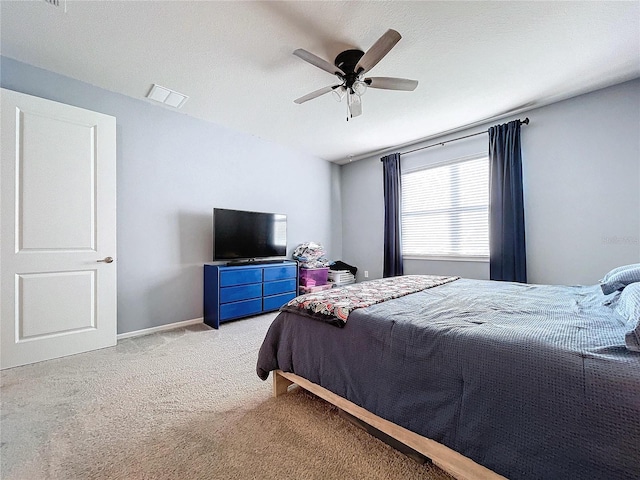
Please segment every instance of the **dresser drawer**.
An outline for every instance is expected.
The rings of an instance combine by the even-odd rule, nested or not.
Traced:
[[[249,284],[262,282],[262,268],[252,268],[250,269],[240,269],[224,271],[220,272],[220,286],[222,287]]]
[[[262,297],[262,283],[256,283],[258,284],[243,285],[231,287],[225,287],[220,289],[220,303],[226,303],[249,299],[258,298]]]
[[[276,295],[268,297],[264,297],[263,304],[263,310],[266,311],[277,310],[289,301],[296,297],[296,295],[293,291],[292,293],[288,293]]]
[[[265,282],[277,280],[281,280],[291,278],[295,278],[297,274],[297,269],[295,265],[283,265],[285,266],[269,267],[264,267],[264,277],[263,279]]]
[[[275,281],[271,282],[265,282],[264,285],[263,292],[264,296],[269,296],[287,292],[296,292],[296,282],[295,278],[292,279]]]
[[[228,303],[220,306],[220,321],[222,321],[234,318],[260,313],[262,310],[262,298],[257,299]]]

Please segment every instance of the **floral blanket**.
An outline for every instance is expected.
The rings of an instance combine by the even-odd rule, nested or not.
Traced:
[[[370,281],[299,296],[285,304],[280,310],[298,313],[302,313],[323,320],[341,327],[345,325],[349,315],[354,309],[366,307],[392,299],[451,282],[460,278],[453,276],[410,275],[406,276],[393,277]]]

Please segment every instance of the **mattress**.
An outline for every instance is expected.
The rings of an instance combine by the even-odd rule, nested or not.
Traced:
[[[351,312],[343,328],[293,312],[281,312],[271,325],[258,354],[257,373],[264,380],[273,369],[295,373],[392,422],[441,443],[510,479],[559,479],[563,478],[616,479],[640,478],[640,354],[626,350],[624,320],[603,304],[605,298],[598,286],[548,286],[462,279]]]

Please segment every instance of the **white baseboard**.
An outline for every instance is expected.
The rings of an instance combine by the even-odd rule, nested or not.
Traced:
[[[204,322],[203,316],[199,318],[177,322],[173,323],[144,329],[135,331],[122,333],[117,335],[117,340],[128,338],[141,336],[159,332],[161,331],[165,331],[197,324]]]

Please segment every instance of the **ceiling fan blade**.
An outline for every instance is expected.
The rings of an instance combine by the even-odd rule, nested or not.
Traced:
[[[370,88],[386,89],[390,90],[413,91],[418,86],[418,81],[401,78],[385,77],[373,77],[369,78],[365,78],[364,81],[368,86]]]
[[[332,74],[339,74],[344,76],[345,74],[340,68],[317,56],[303,49],[298,49],[293,52],[294,56],[295,55],[309,63],[328,72]]]
[[[294,103],[301,104],[305,102],[313,99],[330,92],[341,85],[335,85],[333,86],[327,86],[310,93],[295,100],[294,99]]]
[[[360,74],[368,71],[376,65],[398,42],[402,37],[398,32],[390,28],[386,33],[382,35],[366,53],[362,57],[356,66],[355,71]]]

